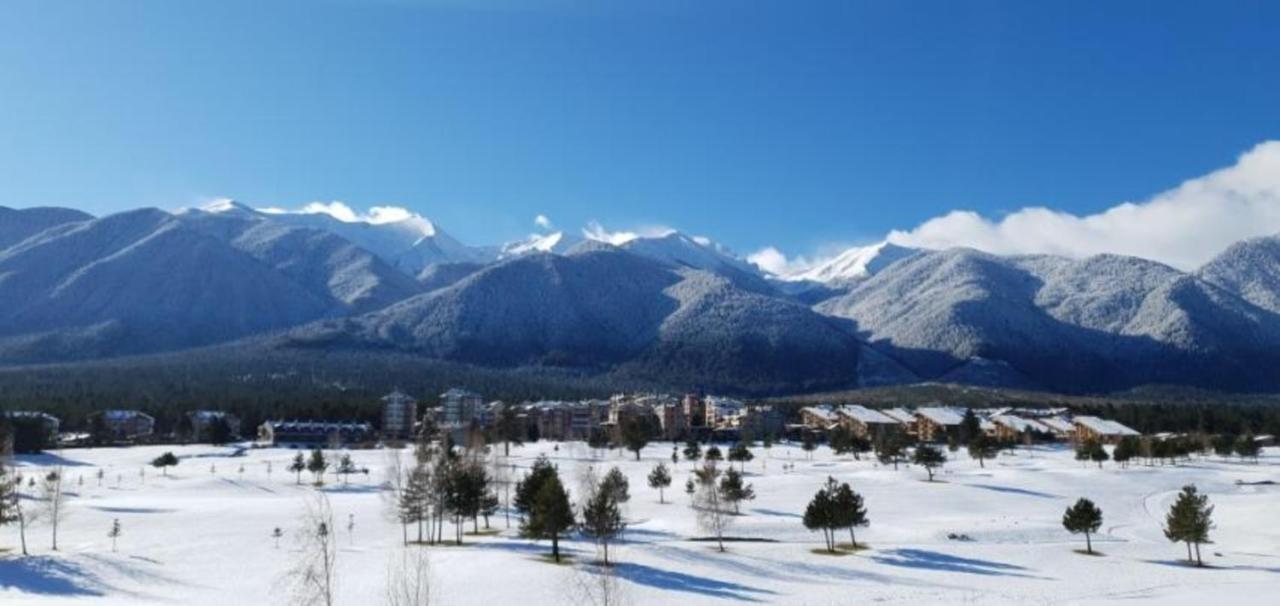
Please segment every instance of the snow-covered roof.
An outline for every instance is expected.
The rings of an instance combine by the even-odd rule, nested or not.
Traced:
[[[396,402],[413,401],[413,398],[400,390],[398,389],[382,397],[381,400],[388,402]]]
[[[900,408],[891,408],[879,411],[886,416],[901,424],[908,424],[914,422],[914,416],[905,410]]]
[[[865,424],[897,424],[898,421],[878,411],[859,405],[845,405],[836,410],[836,415],[842,415]]]
[[[480,398],[480,395],[465,389],[459,388],[452,388],[439,396],[443,399],[454,398]]]
[[[1030,430],[1034,432],[1047,432],[1051,429],[1038,421],[1007,414],[992,416],[991,420],[995,423],[1008,427],[1020,433]]]
[[[1050,429],[1052,431],[1062,433],[1067,433],[1074,431],[1074,427],[1071,423],[1060,417],[1055,416],[1051,417],[1045,417],[1037,420],[1043,425]]]
[[[916,410],[916,414],[929,420],[936,424],[945,426],[960,425],[963,419],[963,413],[954,409],[943,407],[924,407]]]
[[[825,407],[813,406],[801,408],[801,413],[808,413],[829,422],[835,421],[835,415],[831,410]]]
[[[1114,436],[1137,436],[1142,434],[1118,422],[1091,416],[1077,416],[1072,421],[1077,425],[1083,426],[1101,435]]]
[[[210,420],[222,418],[228,418],[233,415],[224,411],[214,410],[198,410],[190,413],[190,417],[201,420]]]
[[[134,410],[120,410],[109,410],[103,411],[102,415],[104,419],[114,421],[121,421],[133,418],[140,417],[153,421],[154,418],[140,411]]]

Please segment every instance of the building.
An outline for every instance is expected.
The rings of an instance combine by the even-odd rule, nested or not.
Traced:
[[[734,421],[746,408],[745,404],[739,400],[731,398],[714,396],[707,396],[704,400],[706,425],[710,427],[719,427],[732,426]]]
[[[895,419],[875,410],[859,405],[845,405],[835,410],[836,423],[852,432],[856,436],[869,439],[882,436],[889,433],[902,430],[902,424]]]
[[[137,410],[107,410],[91,415],[91,427],[99,427],[105,438],[114,441],[135,441],[151,436],[154,432],[155,419],[149,415]]]
[[[0,413],[0,417],[6,418],[14,429],[12,446],[15,453],[36,453],[48,447],[56,446],[59,442],[60,424],[60,419],[47,413],[36,411],[9,411]]]
[[[824,405],[819,406],[809,406],[801,408],[799,412],[801,423],[806,429],[825,431],[834,426],[837,422],[837,418],[831,407]]]
[[[784,435],[786,417],[781,411],[771,406],[749,406],[738,416],[737,423],[741,437],[748,437],[752,439],[762,439],[767,437],[771,438]]]
[[[1060,416],[1039,417],[1037,421],[1048,429],[1051,434],[1055,439],[1064,440],[1074,440],[1076,433],[1076,427],[1069,421]]]
[[[191,429],[191,439],[196,442],[227,441],[237,438],[241,435],[241,421],[237,416],[223,411],[209,410],[199,410],[186,413]],[[219,430],[214,428],[219,424],[225,423],[226,433],[219,435]]]
[[[700,428],[707,426],[707,415],[705,401],[699,394],[687,394],[682,398],[683,411],[691,428]]]
[[[369,423],[346,422],[287,421],[268,421],[259,428],[259,440],[275,446],[294,448],[338,448],[369,444],[372,444],[374,436],[372,427]]]
[[[916,435],[919,440],[925,442],[930,442],[943,439],[955,433],[963,422],[963,411],[946,407],[923,407],[915,410]]]
[[[991,417],[990,421],[994,426],[994,437],[1003,442],[1015,442],[1024,440],[1029,436],[1034,437],[1053,433],[1050,428],[1034,419],[1029,419],[1009,414],[998,414]]]
[[[1105,443],[1113,444],[1126,437],[1138,437],[1141,433],[1115,421],[1108,420],[1092,416],[1078,416],[1073,418],[1072,423],[1075,428],[1075,436],[1078,441],[1096,440]]]
[[[440,395],[441,405],[441,424],[446,426],[457,427],[468,425],[482,417],[484,412],[483,400],[479,394],[461,388],[453,388]]]
[[[689,418],[685,413],[684,403],[673,400],[655,403],[653,410],[658,420],[660,428],[660,437],[665,440],[677,440],[682,439],[688,435],[690,431]]]
[[[417,401],[398,389],[381,398],[382,404],[382,419],[381,428],[384,439],[404,440],[413,437],[417,416]]]

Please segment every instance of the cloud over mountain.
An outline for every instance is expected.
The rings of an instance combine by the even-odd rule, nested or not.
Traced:
[[[997,254],[1047,253],[1079,258],[1105,253],[1123,254],[1155,260],[1186,270],[1200,266],[1238,240],[1280,233],[1280,141],[1267,141],[1242,154],[1234,165],[1188,181],[1145,202],[1126,202],[1096,214],[1081,216],[1042,207],[1027,207],[996,220],[968,211],[954,211],[925,222],[912,230],[891,232],[888,240],[902,246],[935,249],[969,247]]]

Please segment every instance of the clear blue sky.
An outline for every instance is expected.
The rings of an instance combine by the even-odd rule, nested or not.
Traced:
[[[500,241],[529,232],[538,212],[574,229],[592,218],[614,228],[661,223],[714,237],[745,253],[767,244],[802,253],[824,243],[861,241],[960,207],[993,216],[1034,203],[1083,214],[1151,194],[1223,165],[1262,139],[1280,136],[1280,5],[1261,2],[956,2],[814,2],[415,0],[371,2],[65,2],[6,1],[0,20],[0,206],[67,205],[101,214],[142,205],[174,209],[212,196],[229,196],[257,205],[297,206],[312,200],[343,200],[356,207],[393,203],[418,210],[470,244]]]

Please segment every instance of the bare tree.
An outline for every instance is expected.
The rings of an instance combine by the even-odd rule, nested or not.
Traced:
[[[427,606],[431,601],[431,580],[429,560],[429,551],[418,546],[416,547],[403,547],[389,559],[387,572],[386,601],[387,606]]]
[[[326,496],[318,491],[307,500],[302,519],[302,527],[296,534],[298,542],[294,566],[286,573],[291,603],[301,606],[311,606],[316,605],[333,606],[336,592],[336,531],[334,527],[332,510]]]
[[[616,567],[585,564],[574,567],[573,574],[567,578],[565,589],[565,603],[583,606],[624,606],[631,602],[618,578]]]
[[[702,468],[695,471],[697,485],[693,501],[699,527],[715,536],[719,552],[725,552],[723,534],[733,520],[733,506],[725,499],[718,480],[720,473],[712,460],[703,464]]]
[[[63,490],[63,471],[61,466],[57,466],[42,478],[40,486],[40,494],[44,507],[44,513],[50,522],[52,535],[52,551],[58,551],[57,540],[59,523],[65,516],[65,494]]]

